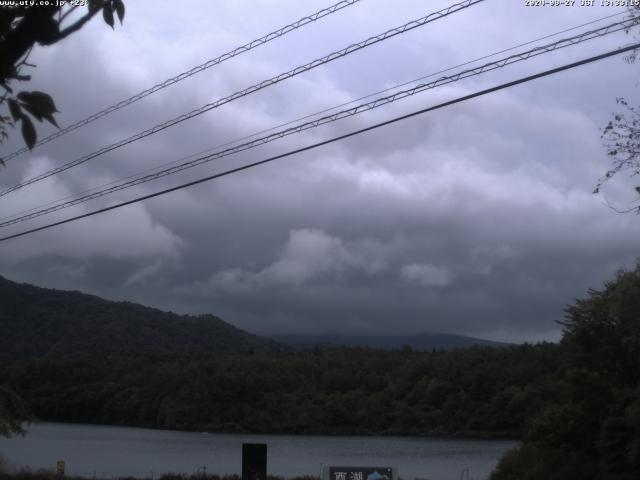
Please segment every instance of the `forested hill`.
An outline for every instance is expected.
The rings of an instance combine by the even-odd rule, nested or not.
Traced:
[[[462,350],[423,352],[408,349],[391,351],[356,348],[268,351],[249,353],[213,353],[201,356],[187,355],[178,356],[116,355],[103,358],[90,357],[70,359],[44,358],[0,363],[0,377],[22,397],[39,420],[217,432],[324,434],[444,435],[495,437],[520,437],[528,421],[555,399],[558,373],[562,364],[562,348],[554,343],[501,348],[478,347]]]
[[[0,360],[22,359],[36,357],[72,357],[89,354],[107,354],[132,352],[154,354],[171,354],[266,350],[276,347],[276,343],[241,330],[212,315],[191,316],[162,311],[128,302],[118,302],[108,301],[95,296],[82,293],[41,288],[26,284],[19,284],[0,277]]]

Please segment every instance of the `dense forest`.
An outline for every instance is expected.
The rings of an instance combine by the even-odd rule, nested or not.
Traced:
[[[43,358],[5,363],[0,369],[0,376],[21,394],[36,416],[43,420],[100,423],[178,429],[237,432],[328,433],[502,436],[518,437],[522,435],[528,418],[545,406],[555,393],[554,387],[562,350],[555,344],[500,348],[479,347],[453,351],[416,352],[410,349],[391,351],[351,348],[243,353],[219,353],[189,356],[120,355],[66,359]]]
[[[508,343],[493,341],[475,337],[433,332],[424,332],[419,334],[407,335],[345,335],[333,334],[311,335],[283,335],[273,335],[269,337],[281,344],[303,349],[317,346],[328,347],[364,347],[389,350],[398,349],[408,346],[416,350],[423,350],[465,348],[476,346],[508,346]]]
[[[492,480],[559,480],[579,478],[583,480],[636,480],[640,478],[640,261],[634,271],[621,272],[600,291],[591,290],[587,298],[567,307],[562,341],[563,363],[557,383],[547,406],[528,421],[523,444],[505,455],[492,476]]]
[[[633,271],[622,271],[601,290],[595,290],[566,308],[561,343],[421,352],[408,348],[392,351],[365,348],[249,349],[242,352],[204,352],[164,354],[119,352],[32,358],[15,356],[0,362],[0,380],[21,396],[37,418],[47,420],[145,426],[163,428],[236,432],[438,435],[517,437],[524,441],[502,458],[492,475],[492,480],[582,479],[587,480],[637,480],[640,476],[640,262]]]
[[[480,347],[458,351],[428,351],[345,348],[329,345],[297,349],[241,331],[213,316],[182,316],[126,302],[112,302],[78,292],[59,291],[15,283],[0,277],[0,385],[12,403],[22,400],[38,419],[142,426],[162,428],[246,432],[427,434],[491,436],[521,436],[527,417],[544,405],[562,356],[557,345]],[[469,345],[472,338],[431,334],[419,337],[421,347],[431,342],[456,346]]]

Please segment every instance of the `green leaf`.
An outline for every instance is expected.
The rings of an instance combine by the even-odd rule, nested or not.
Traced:
[[[45,120],[59,128],[57,123],[52,114],[58,111],[51,96],[43,92],[37,91],[33,91],[31,92],[20,92],[17,97],[23,102],[19,105],[26,110],[35,118],[39,121]]]
[[[39,91],[35,91],[29,92],[23,91],[18,94],[18,97],[21,101],[32,105],[39,110],[42,114],[47,113],[53,113],[58,111],[53,100],[51,96],[43,92]]]
[[[123,2],[123,0],[113,0],[114,6],[119,20],[122,25],[125,14],[125,6]]]
[[[58,128],[60,128],[52,114],[46,113],[48,114],[43,114],[44,119]]]
[[[31,95],[34,100],[35,101],[31,103],[37,103],[41,105],[45,108],[47,112],[53,113],[58,111],[54,102],[51,96],[46,93],[39,91],[32,91]]]
[[[59,127],[55,119],[51,113],[43,112],[39,110],[32,105],[23,103],[22,106],[24,108],[33,116],[40,122],[44,119],[58,128]]]
[[[23,138],[29,149],[32,150],[36,142],[37,138],[36,131],[31,120],[28,116],[23,115],[21,120],[22,122],[22,132]]]
[[[113,10],[111,5],[109,2],[103,6],[103,16],[104,20],[108,25],[112,27],[113,30],[114,26],[114,23]]]
[[[20,106],[16,100],[12,98],[8,98],[8,104],[11,115],[14,121],[16,121],[21,118],[23,114],[22,114]]]
[[[26,103],[22,103],[22,107],[26,110],[35,118],[40,122],[42,122],[43,118],[42,114],[37,108],[32,105]]]

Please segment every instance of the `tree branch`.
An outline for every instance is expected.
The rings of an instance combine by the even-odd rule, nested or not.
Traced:
[[[52,39],[54,43],[65,38],[71,34],[81,29],[100,9],[98,8],[93,10],[89,10],[86,14],[74,23],[62,30],[56,35]]]
[[[624,214],[636,211],[636,214],[640,214],[640,206],[632,207],[625,209],[619,209],[610,204],[610,202],[605,198],[604,204],[609,208],[615,212],[620,214]]]
[[[14,65],[25,55],[38,39],[42,37],[43,32],[46,27],[50,26],[50,22],[54,22],[53,17],[60,7],[44,6],[40,6],[36,8],[27,10],[24,16],[15,29],[9,32],[0,44],[0,82],[5,82],[15,71]]]
[[[65,18],[75,10],[79,7],[77,6],[78,5],[70,7],[63,15],[62,13],[59,19],[58,22],[59,26],[65,19]]]

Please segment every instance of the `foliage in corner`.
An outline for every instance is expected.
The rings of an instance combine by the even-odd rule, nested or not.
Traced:
[[[632,177],[640,174],[640,113],[636,107],[632,106],[623,98],[617,98],[617,103],[622,106],[625,111],[616,113],[603,130],[602,138],[608,155],[612,160],[614,166],[606,172],[604,176],[600,178],[593,192],[598,194],[603,184],[619,172],[628,171]],[[638,194],[638,198],[633,205],[622,210],[616,210],[621,213],[635,212],[640,215],[640,186],[636,186],[635,190]]]
[[[602,130],[602,138],[607,154],[612,161],[613,165],[598,181],[593,191],[594,194],[598,194],[605,183],[619,173],[624,171],[629,172],[631,177],[640,174],[640,113],[636,107],[631,106],[624,98],[620,97],[615,100],[622,108],[622,112],[613,112],[612,118]],[[640,215],[640,185],[633,187],[638,196],[631,205],[621,209],[609,206],[618,213],[627,213],[634,212]],[[628,7],[629,18],[640,18],[640,5],[633,5]],[[634,51],[624,59],[630,64],[634,64],[638,57],[638,49]],[[631,33],[629,28],[626,33]],[[640,20],[636,20],[636,26]]]
[[[32,149],[37,144],[37,133],[33,120],[40,122],[44,120],[58,127],[54,114],[58,111],[51,96],[42,91],[14,91],[14,82],[23,82],[31,80],[31,76],[23,73],[23,69],[35,67],[26,61],[35,45],[48,46],[57,43],[80,29],[99,12],[102,12],[104,21],[113,28],[114,24],[114,12],[122,24],[125,13],[124,0],[88,0],[86,12],[82,13],[79,6],[67,4],[56,6],[52,1],[45,5],[26,5],[30,2],[16,2],[12,5],[0,5],[0,86],[4,91],[0,96],[0,144],[5,142],[9,136],[8,130],[20,124],[22,136],[28,148]],[[21,421],[30,418],[29,410],[17,394],[5,385],[0,384],[0,437],[22,432]],[[0,165],[5,165],[1,157]]]
[[[114,15],[123,23],[125,12],[124,0],[90,0],[87,4],[87,11],[79,15],[79,6],[65,5],[61,6],[47,5],[0,5],[0,86],[5,91],[0,97],[0,107],[6,108],[5,113],[0,113],[0,143],[4,143],[9,136],[8,130],[20,124],[22,136],[28,148],[32,149],[37,144],[37,133],[33,120],[40,122],[44,120],[58,127],[53,114],[58,111],[52,98],[47,93],[36,91],[14,91],[13,82],[31,81],[31,76],[23,73],[23,69],[35,67],[26,61],[35,45],[48,46],[57,43],[80,29],[100,11],[106,24],[114,28]]]
[[[523,445],[503,457],[492,475],[491,480],[549,480],[566,478],[632,480],[640,479],[640,261],[632,272],[619,271],[614,281],[607,283],[602,291],[590,290],[587,297],[566,308],[562,343],[566,353],[565,367],[556,387],[557,400],[531,421]]]

